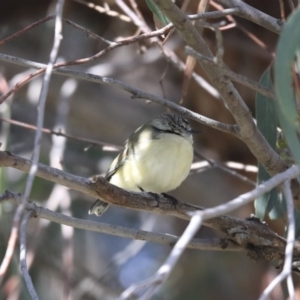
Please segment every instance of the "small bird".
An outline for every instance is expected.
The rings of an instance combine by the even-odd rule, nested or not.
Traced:
[[[113,161],[105,177],[110,183],[124,189],[137,192],[142,191],[153,193],[165,193],[175,189],[185,180],[189,173],[193,158],[193,135],[194,131],[186,119],[176,114],[170,113],[166,113],[157,116],[140,127],[129,137],[125,144],[125,148]],[[107,209],[109,204],[101,200],[98,200],[90,207],[89,214],[102,215]]]

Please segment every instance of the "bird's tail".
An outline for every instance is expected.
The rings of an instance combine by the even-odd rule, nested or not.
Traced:
[[[109,205],[109,204],[105,202],[98,199],[95,202],[91,207],[88,212],[91,216],[91,214],[96,214],[94,215],[100,216],[108,209]]]

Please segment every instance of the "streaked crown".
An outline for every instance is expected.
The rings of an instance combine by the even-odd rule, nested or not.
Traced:
[[[157,129],[163,132],[176,134],[181,136],[193,143],[193,139],[192,135],[193,131],[188,121],[184,118],[176,114],[168,113],[166,114],[162,114],[157,116],[150,121],[150,124]]]

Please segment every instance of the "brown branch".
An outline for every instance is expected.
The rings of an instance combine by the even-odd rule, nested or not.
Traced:
[[[55,64],[53,68],[56,69],[64,67],[84,64],[98,59],[109,52],[115,49],[123,46],[132,44],[144,40],[149,39],[163,35],[172,28],[173,28],[173,24],[170,24],[158,30],[151,32],[147,32],[143,34],[124,39],[116,42],[111,42],[101,37],[82,27],[71,21],[64,19],[63,21],[82,31],[84,31],[87,35],[105,42],[110,45],[94,55],[89,57],[76,60],[72,61],[64,62]],[[13,87],[6,93],[0,97],[0,104],[4,102],[7,98],[18,90],[27,83],[33,78],[44,73],[47,68],[43,68],[39,70],[30,74],[21,80]],[[49,16],[34,23],[23,29],[17,33],[7,38],[5,41],[11,40],[11,39],[40,24],[53,18],[53,16]],[[213,14],[205,14],[194,16],[195,19],[207,18],[212,17],[219,17],[223,14],[224,15],[228,15],[236,10],[232,9],[225,12],[217,12]],[[138,22],[139,25],[142,22]]]
[[[215,65],[219,68],[220,72],[231,79],[232,81],[237,82],[243,85],[248,87],[253,90],[260,93],[261,94],[274,99],[275,97],[274,91],[268,88],[263,86],[257,82],[250,79],[234,72],[227,66],[224,63],[220,64],[215,62],[214,59],[209,58],[202,55],[198,53],[188,46],[186,48],[186,54],[190,55],[198,59],[198,60],[208,64],[209,65]]]
[[[73,175],[39,163],[36,175],[37,176],[62,185],[74,190],[81,192],[94,198],[99,198],[111,204],[118,206],[144,211],[173,216],[183,219],[188,219],[191,212],[204,209],[202,207],[179,201],[175,204],[172,200],[161,195],[154,197],[147,193],[135,193],[124,190],[110,184],[103,178],[99,177],[93,182],[88,179]],[[270,260],[276,257],[282,257],[285,249],[286,241],[275,233],[266,225],[261,223],[255,219],[242,220],[235,217],[224,215],[205,221],[204,225],[211,227],[226,234],[225,238],[248,250],[248,255],[257,260]],[[4,152],[0,151],[0,167],[11,167],[27,173],[31,165],[31,161],[14,155],[8,152]],[[300,246],[295,245],[294,256],[300,256]]]
[[[112,149],[119,150],[123,147],[115,145],[88,138],[75,136],[61,132],[62,131],[56,131],[46,128],[42,128],[42,132],[45,133],[49,134],[63,137],[81,142],[87,143],[92,145],[96,145],[102,147],[108,147]],[[0,116],[0,121],[6,122],[10,124],[36,131],[37,127],[33,125],[18,121],[11,119],[4,118]]]
[[[78,65],[87,63],[98,59],[102,56],[115,49],[121,47],[125,45],[129,45],[145,39],[149,39],[150,38],[159,36],[165,33],[165,31],[169,29],[170,25],[156,31],[129,38],[116,42],[112,43],[107,47],[100,51],[94,55],[89,57],[67,62],[58,63],[53,66],[53,69],[63,68],[62,67]],[[45,67],[30,74],[21,80],[19,82],[0,98],[0,104],[4,102],[8,97],[18,90],[33,78],[44,73],[46,69]]]
[[[27,203],[26,209],[30,211],[34,211],[34,217],[43,219],[60,224],[70,226],[79,229],[103,233],[136,240],[143,240],[151,242],[164,244],[171,247],[178,241],[179,237],[174,235],[151,232],[123,227],[118,225],[86,220],[76,218],[44,208],[33,203]],[[189,249],[208,250],[224,250],[226,245],[226,250],[231,251],[245,251],[246,249],[241,247],[235,243],[225,239],[220,238],[206,239],[202,239],[194,238],[188,246]],[[20,204],[20,195],[5,190],[4,194],[0,195],[0,204],[8,200],[16,205]]]
[[[265,168],[269,173],[273,175],[286,169],[287,165],[272,148],[261,133],[257,128],[254,122],[250,111],[230,80],[220,73],[218,66],[209,65],[209,67],[200,61],[199,62],[211,80],[214,85],[220,92],[228,108],[232,114],[239,128],[239,133],[241,134],[241,138],[247,145],[253,154]],[[213,55],[202,37],[191,23],[185,14],[171,1],[153,0],[165,16],[172,22],[183,39],[187,44],[202,55],[209,58],[213,59]]]
[[[105,7],[98,5],[93,4],[95,3],[78,0],[72,0],[74,1],[81,4],[86,5],[86,6],[95,10],[101,13],[108,15],[108,16],[117,18],[125,22],[131,22],[131,19],[125,15],[123,15],[117,12]],[[107,2],[106,5],[108,6]]]
[[[59,48],[62,37],[62,17],[64,4],[64,0],[58,0],[56,4],[55,12],[56,12],[55,18],[55,22],[54,39],[52,47],[50,53],[49,61],[45,69],[45,73],[39,97],[37,108],[37,130],[35,134],[34,146],[33,151],[32,158],[32,162],[26,182],[24,194],[21,203],[17,208],[14,215],[13,222],[13,226],[11,230],[11,234],[9,240],[9,244],[13,249],[15,246],[17,237],[21,218],[31,192],[35,176],[36,168],[39,160],[40,154],[42,131],[41,131],[44,118],[45,105],[51,77],[52,73],[53,66],[57,58]],[[11,260],[12,256],[9,257],[10,253],[7,251],[5,256],[3,260],[5,265],[7,264],[7,259]],[[6,271],[2,267],[2,263],[1,268],[0,280],[3,280],[3,275]]]
[[[0,46],[1,46],[17,37],[23,34],[27,31],[47,21],[52,19],[56,16],[54,15],[50,15],[43,18],[23,28],[19,31],[0,41]]]
[[[27,289],[32,299],[33,300],[37,300],[39,299],[37,295],[36,291],[32,282],[31,276],[29,275],[26,258],[27,254],[27,240],[26,242],[27,234],[27,225],[29,220],[34,214],[34,210],[28,210],[25,214],[22,220],[20,227],[20,266]],[[22,203],[20,201],[18,204]]]
[[[237,15],[261,26],[269,30],[278,34],[279,34],[284,23],[281,19],[276,19],[262,12],[239,0],[217,0],[217,2],[221,3],[223,6],[228,7],[235,7],[239,8],[239,12]]]
[[[119,89],[127,92],[132,94],[132,98],[142,99],[146,99],[167,107],[178,113],[183,115],[188,118],[192,119],[200,123],[213,128],[233,135],[237,137],[239,136],[239,134],[237,126],[220,122],[206,117],[196,113],[181,106],[173,102],[166,99],[143,91],[135,88],[123,82],[108,77],[104,77],[79,71],[75,71],[68,69],[63,68],[52,71],[55,73],[79,79],[97,83],[110,85]],[[21,65],[38,69],[44,67],[45,65],[38,63],[15,57],[0,53],[0,60],[8,61],[14,63]]]
[[[55,18],[55,15],[50,15],[37,21],[25,27],[19,31],[9,36],[1,41],[0,42],[0,46],[1,46],[10,41],[16,38],[35,27],[39,25]],[[83,31],[87,36],[100,41],[103,41],[108,44],[109,44],[113,43],[109,41],[100,36],[81,26],[67,19],[62,18],[62,21],[77,29],[78,30]]]
[[[204,62],[198,61],[214,85],[218,90],[232,115],[238,125],[240,137],[249,149],[270,175],[274,175],[284,171],[288,168],[287,164],[270,145],[262,134],[258,129],[253,119],[251,112],[234,86],[230,79],[220,72],[217,65],[211,65],[208,67]],[[213,59],[213,56],[208,46],[187,17],[171,0],[153,0],[158,7],[174,25],[184,41],[192,48],[203,56]],[[300,211],[300,186],[297,180],[293,180],[291,184],[295,207]],[[260,15],[255,10],[251,10],[251,16],[256,17]]]
[[[227,14],[226,19],[231,23],[225,26],[226,29],[230,28],[235,27],[240,30],[243,33],[256,44],[267,52],[272,57],[276,56],[275,55],[273,50],[260,39],[252,33],[245,27],[235,20],[235,19],[232,15],[228,15]],[[210,1],[210,5],[219,10],[222,11],[224,10],[224,7],[220,5],[213,1]],[[239,14],[240,9],[239,8],[237,13],[234,14],[238,16]]]

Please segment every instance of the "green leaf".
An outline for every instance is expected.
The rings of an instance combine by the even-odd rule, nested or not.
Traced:
[[[263,95],[259,93],[256,93],[256,114],[257,126],[266,139],[273,149],[276,149],[277,131],[277,120],[276,105],[274,100]],[[282,212],[278,204],[278,196],[277,191],[278,190],[274,189],[269,192],[259,197],[255,201],[255,212],[256,216],[263,220],[266,213],[269,213],[270,218],[274,219],[282,217]],[[272,79],[271,81],[270,67],[262,75],[260,80],[260,84],[273,90]],[[259,164],[258,179],[258,185],[270,179],[270,175],[264,168],[261,164]]]
[[[256,117],[258,129],[259,129],[273,149],[276,149],[277,133],[277,119],[276,104],[274,99],[270,98],[259,93],[256,93]],[[272,79],[271,81],[270,67],[263,74],[259,82],[262,85],[269,88],[269,89],[273,89]]]
[[[276,106],[280,125],[282,129],[285,139],[290,150],[298,164],[300,163],[300,148],[299,135],[300,131],[299,122],[299,117],[297,110],[292,68],[297,63],[299,72],[299,55],[300,41],[299,37],[300,19],[300,8],[298,7],[290,16],[283,28],[278,44],[276,52],[276,57],[274,65],[274,70],[276,102]],[[296,233],[296,237],[298,237],[300,233],[300,216],[299,212],[295,211]],[[286,202],[283,199],[282,203]]]
[[[292,67],[295,61],[296,54],[300,44],[299,34],[300,22],[300,10],[298,7],[291,15],[284,26],[280,37],[276,52],[275,67],[275,91],[279,121],[289,148],[298,164],[300,164],[300,143],[298,137],[298,133],[300,133],[299,122],[299,118],[296,107],[295,91],[293,85]]]
[[[170,23],[169,21],[164,15],[153,2],[152,0],[145,0],[148,6],[152,12],[160,21],[164,26],[168,25]]]

